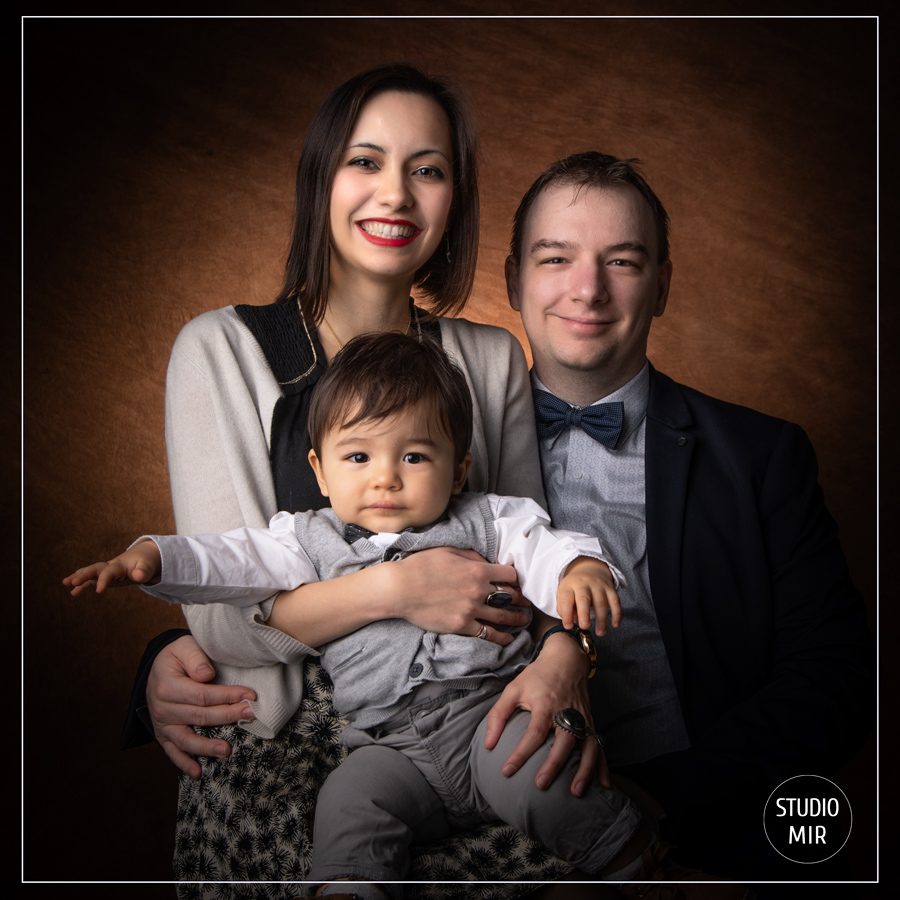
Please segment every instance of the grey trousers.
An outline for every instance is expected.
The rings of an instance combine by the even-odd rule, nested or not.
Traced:
[[[357,748],[330,774],[318,796],[315,818],[313,859],[308,881],[321,882],[349,876],[361,881],[401,882],[408,872],[410,845],[440,840],[452,832],[488,822],[507,822],[587,873],[596,873],[606,866],[639,826],[640,814],[624,794],[601,788],[595,780],[580,799],[571,795],[570,788],[579,757],[577,750],[548,789],[538,791],[533,782],[552,745],[552,737],[511,778],[502,777],[500,767],[524,735],[531,715],[520,709],[510,719],[496,748],[485,751],[486,716],[504,685],[492,683],[473,691],[425,692],[388,728],[368,733],[349,728],[344,741]]]

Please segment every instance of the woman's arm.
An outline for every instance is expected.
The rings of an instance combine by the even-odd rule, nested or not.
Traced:
[[[494,625],[526,625],[529,616],[512,608],[498,609],[485,604],[485,598],[493,589],[492,582],[516,583],[515,569],[511,566],[488,564],[476,551],[437,548],[416,553],[399,562],[387,562],[332,580],[303,586],[281,594],[275,599],[268,621],[269,625],[315,648],[375,621],[400,617],[428,631],[475,636],[480,629],[482,621]],[[488,638],[501,646],[513,641],[513,635],[491,628]]]
[[[264,526],[277,509],[269,465],[266,429],[280,393],[260,348],[232,308],[207,312],[188,323],[177,338],[169,364],[166,395],[166,438],[176,526],[181,534],[219,532],[243,525]],[[227,724],[254,718],[246,701],[256,695],[236,677],[231,684],[208,685],[217,672],[193,636],[187,635],[161,649],[153,661],[147,681],[146,699],[154,736],[174,763],[193,778],[200,778],[200,766],[186,754],[226,757],[231,750],[226,742],[199,737],[191,726]],[[244,626],[241,610],[234,610],[210,623],[209,632],[215,636],[222,629],[239,636]],[[197,623],[205,623],[204,613],[197,614]]]

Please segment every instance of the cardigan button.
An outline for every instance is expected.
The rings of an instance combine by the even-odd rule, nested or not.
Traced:
[[[683,446],[687,444],[687,438],[682,436],[677,439],[677,442],[678,446]]]
[[[419,677],[422,673],[423,669],[423,665],[419,663],[415,663],[408,669],[408,674],[410,678],[415,678]]]

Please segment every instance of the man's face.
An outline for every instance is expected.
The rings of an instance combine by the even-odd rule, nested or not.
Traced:
[[[658,265],[656,233],[652,213],[644,198],[632,187],[582,188],[559,186],[546,189],[535,201],[524,229],[521,261],[507,260],[507,283],[510,305],[521,313],[539,378],[547,387],[568,401],[582,406],[614,391],[634,377],[644,364],[651,319],[664,313],[672,270],[671,262]]]

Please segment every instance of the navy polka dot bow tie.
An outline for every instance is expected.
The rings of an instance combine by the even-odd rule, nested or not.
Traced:
[[[610,449],[615,449],[621,433],[624,415],[624,405],[622,401],[598,404],[582,408],[573,407],[546,391],[533,390],[538,436],[544,438],[555,436],[566,427],[571,426],[580,428],[591,437]]]

